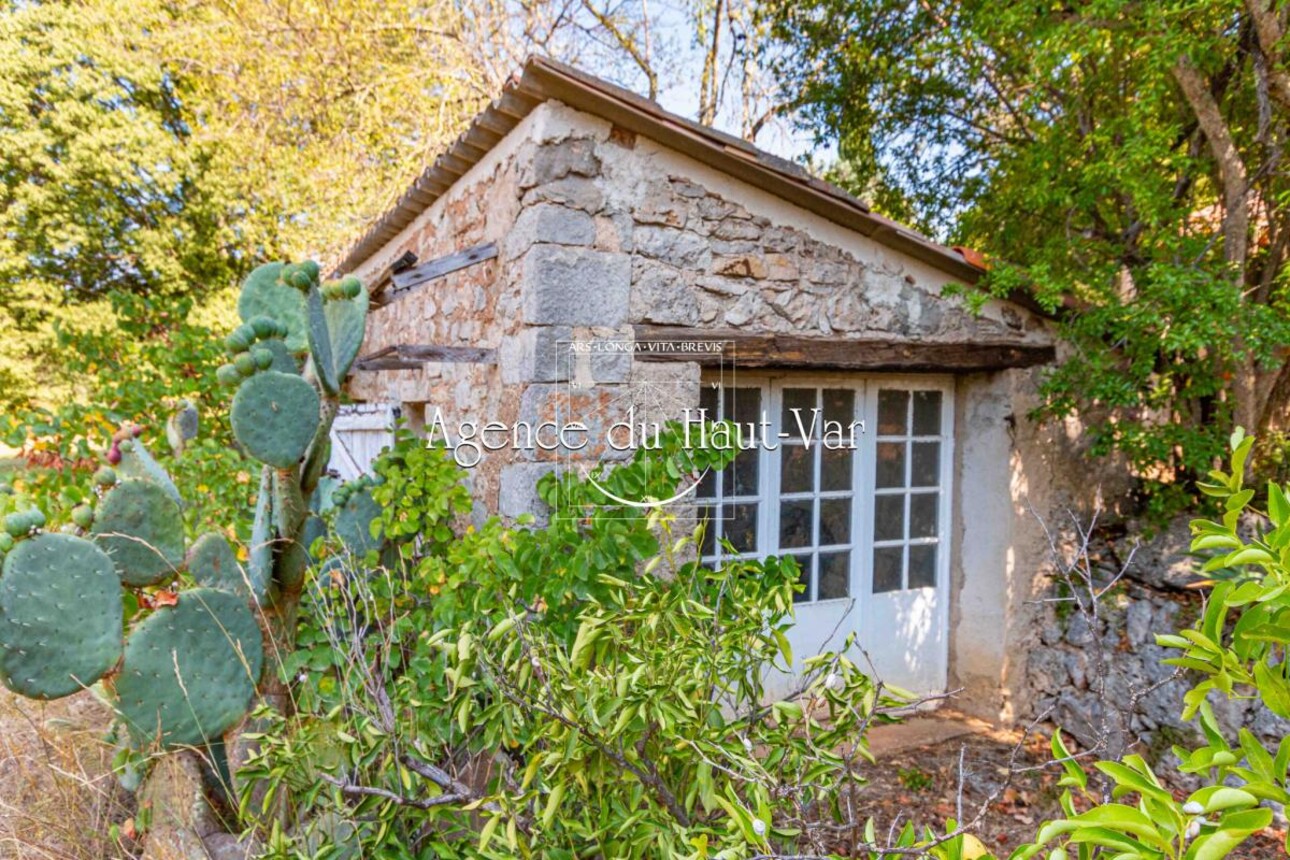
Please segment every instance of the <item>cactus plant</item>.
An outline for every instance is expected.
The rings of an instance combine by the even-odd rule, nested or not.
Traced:
[[[357,356],[362,343],[369,300],[357,279],[352,277],[326,284],[321,290],[311,291],[308,297],[308,319],[312,357],[321,384],[329,392],[338,393],[342,382]]]
[[[246,279],[239,297],[238,311],[245,322],[263,315],[288,327],[284,340],[291,353],[303,353],[309,349],[308,334],[305,319],[305,295],[299,290],[284,283],[280,277],[285,267],[283,263],[269,263],[256,268]]]
[[[111,559],[125,585],[135,587],[155,585],[170,579],[177,573],[184,555],[184,536],[180,507],[160,484],[141,478],[132,478],[121,482],[106,493],[94,519],[90,534]]]
[[[277,469],[288,469],[298,464],[304,456],[315,436],[319,425],[320,396],[314,386],[301,377],[270,370],[256,373],[241,384],[233,399],[231,419],[235,436],[251,456]]]
[[[263,578],[253,577],[238,563],[234,549],[222,534],[212,532],[203,535],[196,540],[189,551],[185,564],[187,570],[198,585],[225,590],[253,599],[257,605],[263,600],[267,583]]]
[[[364,476],[337,489],[332,498],[337,511],[334,527],[337,535],[350,553],[361,556],[372,550],[379,548],[382,542],[379,536],[373,536],[373,524],[380,517],[381,509],[369,492],[370,478]]]
[[[15,692],[32,698],[51,699],[69,695],[99,680],[117,663],[122,651],[122,600],[120,582],[111,559],[95,544],[82,538],[63,534],[44,533],[21,541],[5,556],[0,584],[0,681]]]
[[[245,569],[223,534],[204,534],[185,552],[181,496],[172,479],[143,446],[139,427],[125,427],[113,438],[106,465],[94,475],[98,502],[76,508],[67,527],[77,534],[47,533],[41,511],[17,510],[5,518],[0,541],[0,682],[20,694],[42,698],[63,696],[100,681],[137,746],[167,746],[211,743],[239,722],[254,700],[267,653],[280,657],[290,649],[297,603],[309,560],[305,542],[318,533],[304,500],[313,497],[330,452],[329,435],[343,381],[361,346],[369,298],[356,278],[321,285],[317,264],[270,264],[255,269],[245,281],[238,305],[243,322],[225,341],[231,360],[217,373],[221,383],[238,386],[230,413],[235,436],[246,453],[264,463]],[[374,502],[363,492],[341,514],[348,544],[370,545]],[[198,587],[178,591],[143,592],[127,604],[151,609],[122,633],[123,589],[152,589],[186,570]],[[197,428],[194,413],[171,434],[183,445]],[[279,673],[270,672],[259,692],[272,702]]]
[[[126,642],[121,672],[114,680],[115,707],[138,745],[198,745],[216,739],[242,719],[250,703],[263,668],[264,654],[260,626],[242,597],[220,589],[197,588],[180,593],[176,605],[159,608],[134,629]]]

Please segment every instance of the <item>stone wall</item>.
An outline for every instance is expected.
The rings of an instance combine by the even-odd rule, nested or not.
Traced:
[[[540,106],[445,195],[358,271],[367,277],[408,249],[423,261],[490,240],[499,244],[499,256],[402,295],[371,316],[368,349],[404,344],[483,346],[498,349],[499,365],[427,365],[424,369],[361,374],[350,389],[355,399],[396,401],[416,424],[428,403],[449,423],[486,417],[509,424],[589,408],[608,424],[635,405],[640,420],[665,420],[697,404],[698,371],[694,365],[643,365],[612,349],[578,357],[570,354],[571,341],[630,346],[634,323],[924,340],[977,338],[1022,342],[1049,341],[1041,322],[1020,309],[994,301],[981,316],[968,312],[960,299],[939,296],[946,277],[919,263],[792,207],[604,122],[554,102]],[[513,515],[529,508],[533,494],[520,490],[571,452],[497,451],[471,471],[477,496],[487,511]],[[633,393],[645,374],[667,387],[669,393],[645,404]],[[580,455],[589,461],[608,452],[587,448]],[[578,383],[577,405],[568,400],[573,382]]]
[[[1152,761],[1167,759],[1170,746],[1199,744],[1196,726],[1180,719],[1183,696],[1190,687],[1187,677],[1175,677],[1175,667],[1161,663],[1179,652],[1156,645],[1154,636],[1190,626],[1204,609],[1200,595],[1185,587],[1194,581],[1195,562],[1188,554],[1189,538],[1186,522],[1181,520],[1139,547],[1119,584],[1101,604],[1102,622],[1095,630],[1084,615],[1063,604],[1049,604],[1040,619],[1039,637],[1029,652],[1026,683],[1031,693],[1032,717],[1048,713],[1048,720],[1089,746],[1094,743],[1107,718],[1107,703],[1120,708],[1141,691],[1148,691],[1129,712],[1129,742]],[[1290,732],[1290,721],[1278,718],[1256,701],[1233,699],[1214,693],[1209,697],[1216,717],[1234,743],[1237,729],[1244,727],[1273,747]],[[1131,540],[1101,538],[1090,553],[1099,576],[1108,582],[1121,568],[1121,559],[1128,559]],[[1096,651],[1100,648],[1106,659],[1105,693],[1098,681]]]

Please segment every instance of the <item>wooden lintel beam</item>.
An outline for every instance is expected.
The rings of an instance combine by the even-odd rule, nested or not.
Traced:
[[[418,369],[428,363],[470,363],[492,365],[497,363],[496,350],[490,348],[430,345],[400,345],[386,348],[358,359],[354,365],[354,370],[367,372],[383,370]]]
[[[959,373],[1021,368],[1050,363],[1056,359],[1054,346],[992,341],[927,342],[866,339],[825,338],[719,329],[705,330],[683,327],[636,325],[636,359],[647,361],[693,361],[703,366],[778,369],[821,369]]]
[[[423,263],[392,274],[392,282],[396,293],[401,293],[456,271],[496,257],[498,252],[495,243],[487,243],[458,252],[429,260]]]

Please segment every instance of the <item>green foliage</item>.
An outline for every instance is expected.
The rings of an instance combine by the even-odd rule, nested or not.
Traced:
[[[421,541],[420,554],[430,555],[442,550],[454,537],[453,519],[470,511],[470,494],[462,483],[462,473],[451,461],[450,455],[444,448],[426,444],[425,440],[405,428],[397,428],[394,445],[379,456],[373,466],[380,480],[369,492],[381,511],[381,529],[388,539],[404,546],[410,558],[419,551],[411,541]]]
[[[5,4],[0,33],[0,136],[6,141],[0,155],[0,405],[7,407],[48,396],[51,370],[58,370],[56,327],[76,325],[88,318],[112,316],[112,293],[168,304],[174,298],[235,281],[242,264],[227,250],[235,241],[254,248],[242,229],[247,208],[230,183],[212,172],[212,147],[194,140],[192,116],[185,103],[185,81],[154,61],[129,34],[144,26],[151,11],[124,3],[107,2],[90,4]]]
[[[350,850],[365,856],[511,857],[516,856],[731,857],[812,844],[811,826],[838,820],[849,792],[863,783],[856,764],[867,759],[863,731],[893,704],[845,655],[850,643],[804,662],[795,692],[778,700],[767,696],[767,672],[783,671],[793,662],[786,636],[799,572],[791,559],[745,560],[711,570],[693,560],[703,526],[676,533],[677,519],[661,510],[612,503],[604,493],[670,497],[680,477],[730,462],[732,451],[685,451],[673,426],[662,449],[592,476],[596,482],[550,477],[542,485],[551,520],[542,528],[505,528],[495,520],[451,540],[450,525],[468,506],[458,471],[444,451],[404,435],[379,462],[373,495],[386,505],[381,525],[392,536],[426,535],[428,541],[401,543],[402,565],[377,569],[330,560],[311,584],[298,650],[282,670],[298,680],[296,718],[267,714],[261,752],[241,773],[247,784],[268,792],[264,808],[289,793],[303,820],[352,821],[345,845],[324,848],[306,834],[294,841],[278,831],[270,856],[337,857]],[[899,837],[909,846],[935,837],[910,828]],[[959,857],[958,837],[936,856]]]
[[[786,0],[770,4],[777,34],[787,44],[780,70],[816,132],[837,141],[842,162],[838,176],[874,196],[878,208],[987,254],[994,264],[975,300],[1022,291],[1063,314],[1059,330],[1072,347],[1045,381],[1041,418],[1080,414],[1098,453],[1121,453],[1154,485],[1175,485],[1175,504],[1222,453],[1224,438],[1236,421],[1259,431],[1281,423],[1287,395],[1276,382],[1285,363],[1279,346],[1290,338],[1290,313],[1285,290],[1287,173],[1282,169],[1290,102],[1284,67],[1283,15],[1275,8],[1225,0],[1194,3],[1008,4],[981,2],[913,5],[895,0]]]
[[[1202,569],[1224,577],[1213,584],[1203,615],[1189,628],[1156,637],[1158,644],[1180,652],[1164,662],[1190,670],[1195,681],[1183,700],[1183,718],[1196,721],[1204,743],[1190,749],[1174,745],[1181,772],[1199,779],[1203,785],[1181,801],[1165,786],[1141,757],[1131,754],[1118,762],[1100,761],[1094,765],[1113,802],[1104,802],[1105,792],[1067,750],[1059,733],[1053,739],[1054,757],[1064,763],[1063,818],[1043,825],[1034,842],[1012,854],[1018,860],[1038,856],[1056,843],[1078,853],[1078,857],[1127,856],[1192,860],[1230,856],[1246,838],[1271,824],[1273,813],[1264,803],[1290,803],[1290,738],[1284,738],[1275,750],[1267,750],[1248,729],[1240,729],[1234,744],[1225,737],[1208,702],[1212,694],[1255,699],[1278,716],[1290,717],[1290,682],[1286,675],[1285,651],[1290,645],[1290,598],[1286,597],[1290,573],[1290,504],[1285,487],[1268,484],[1266,512],[1252,507],[1256,492],[1244,484],[1254,440],[1239,429],[1231,438],[1231,473],[1214,470],[1200,489],[1220,503],[1223,512],[1219,520],[1193,520],[1193,552],[1212,554]],[[1241,520],[1250,513],[1265,514],[1270,528],[1253,538],[1242,537]]]
[[[213,743],[245,715],[264,667],[263,633],[268,632],[277,657],[291,647],[300,585],[308,559],[303,547],[307,497],[313,495],[330,449],[329,432],[338,404],[310,370],[303,375],[269,369],[276,358],[263,344],[276,341],[285,352],[288,324],[259,314],[228,337],[230,351],[255,363],[241,374],[231,418],[238,438],[263,461],[247,571],[243,571],[226,536],[235,529],[205,534],[186,555],[181,493],[172,477],[146,449],[141,428],[126,426],[112,436],[107,466],[93,474],[94,495],[63,493],[75,506],[70,530],[90,535],[92,543],[73,535],[44,535],[45,514],[29,505],[29,495],[6,485],[0,499],[5,517],[5,575],[0,585],[0,680],[19,693],[44,697],[67,695],[101,679],[136,748]],[[197,453],[195,418],[186,399],[169,435],[177,452]],[[155,587],[172,582],[183,567],[202,586],[177,593]],[[312,275],[293,287],[318,295],[316,264],[292,268]],[[122,616],[131,629],[121,647]],[[252,418],[259,424],[249,430],[243,424]]]
[[[231,312],[232,301],[226,296],[216,296],[203,308],[191,300],[144,297],[116,293],[108,298],[115,310],[109,322],[102,325],[59,325],[56,349],[60,376],[76,391],[74,399],[59,405],[35,405],[0,411],[0,442],[21,449],[23,466],[11,478],[41,509],[60,516],[91,497],[91,485],[99,454],[109,447],[118,428],[143,419],[141,440],[152,446],[160,441],[162,427],[155,423],[158,414],[187,402],[199,411],[202,434],[185,444],[184,451],[159,454],[159,461],[178,483],[195,489],[184,511],[185,526],[191,535],[225,523],[227,511],[247,508],[252,496],[248,461],[234,446],[227,419],[227,402],[220,395],[215,372],[222,358],[222,329],[214,315],[221,308]]]

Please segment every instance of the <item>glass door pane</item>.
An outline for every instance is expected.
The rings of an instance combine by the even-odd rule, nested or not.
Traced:
[[[940,390],[911,390],[881,387],[877,394],[877,436],[875,444],[872,564],[872,592],[877,593],[935,587],[940,538],[944,525],[940,521],[943,436],[942,418],[943,394]]]
[[[854,541],[854,488],[857,439],[854,432],[859,399],[854,388],[785,385],[776,391],[778,406],[775,453],[778,499],[775,511],[777,551],[791,553],[801,567],[804,590],[794,597],[798,604],[849,598]]]
[[[710,472],[702,479],[696,492],[697,514],[707,524],[700,553],[705,561],[718,561],[724,557],[755,555],[760,549],[763,494],[758,429],[762,421],[763,390],[759,387],[718,388],[706,383],[701,387],[700,406],[708,421],[731,421],[738,427],[740,447],[732,463],[720,472]]]

